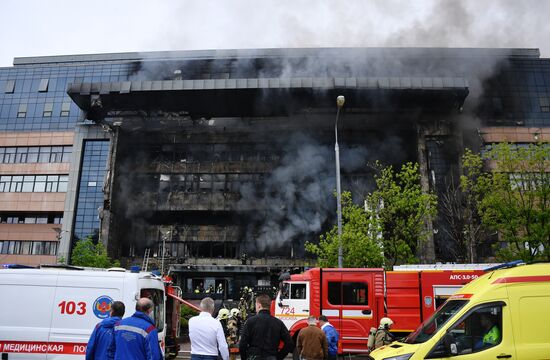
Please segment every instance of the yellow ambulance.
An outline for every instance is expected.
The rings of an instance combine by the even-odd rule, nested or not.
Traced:
[[[525,360],[550,359],[550,263],[542,263],[527,265],[517,262],[500,265],[491,269],[484,275],[466,285],[451,297],[423,324],[406,338],[375,350],[370,355],[369,360],[402,360],[435,359],[472,360],[500,359]]]

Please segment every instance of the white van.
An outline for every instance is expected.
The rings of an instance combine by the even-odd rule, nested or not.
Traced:
[[[87,342],[96,324],[109,316],[110,306],[113,301],[122,301],[126,308],[125,317],[131,316],[135,310],[136,300],[143,296],[150,297],[155,305],[152,315],[158,330],[161,348],[164,352],[165,326],[165,300],[164,285],[160,277],[144,272],[136,273],[122,271],[49,269],[0,269],[0,348],[1,360],[22,359],[69,359],[73,360],[84,359]]]

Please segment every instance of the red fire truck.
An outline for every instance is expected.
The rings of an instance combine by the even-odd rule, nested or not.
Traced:
[[[380,318],[387,316],[394,321],[392,332],[405,334],[411,332],[434,312],[436,308],[463,285],[483,274],[483,270],[494,264],[452,265],[403,266],[395,267],[393,272],[381,269],[347,268],[342,269],[328,268],[313,268],[301,274],[293,275],[282,283],[281,288],[272,306],[272,313],[283,321],[290,330],[291,336],[296,337],[299,331],[307,325],[307,317],[325,315],[340,333],[340,342],[339,353],[357,353],[368,352],[367,341],[371,327],[377,328]]]

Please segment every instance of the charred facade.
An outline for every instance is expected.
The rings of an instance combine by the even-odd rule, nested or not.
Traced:
[[[373,187],[373,162],[377,160],[389,166],[417,160],[421,167],[423,188],[442,194],[458,176],[460,158],[465,147],[479,149],[484,143],[501,141],[530,142],[535,128],[542,135],[550,122],[548,99],[550,64],[534,49],[354,49],[290,49],[169,52],[16,59],[17,70],[38,66],[83,70],[84,77],[64,77],[68,97],[82,112],[74,130],[74,155],[71,164],[59,253],[67,257],[74,240],[87,236],[88,228],[79,229],[79,222],[89,216],[93,236],[107,245],[110,255],[127,264],[140,264],[146,252],[157,267],[182,273],[187,291],[196,287],[200,272],[208,271],[221,282],[262,266],[256,277],[310,264],[303,243],[315,240],[335,223],[334,126],[337,95],[345,95],[346,103],[338,127],[341,156],[343,190],[350,190],[359,202]],[[434,237],[418,251],[423,261],[459,261],[461,249],[455,248],[446,230],[452,225],[442,216],[429,223]],[[98,183],[93,196],[85,191]],[[102,76],[85,76],[97,70]],[[116,69],[116,76],[104,69]]]

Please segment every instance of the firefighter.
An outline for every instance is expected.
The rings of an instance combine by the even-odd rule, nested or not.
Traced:
[[[237,322],[240,327],[241,319],[241,313],[239,309],[237,308],[232,308],[230,311],[230,318],[231,318],[237,321]]]
[[[245,301],[243,296],[242,298],[241,296],[238,306],[242,319],[246,320],[248,316],[247,306]]]
[[[380,324],[376,332],[375,336],[375,340],[374,347],[375,349],[385,345],[387,345],[394,341],[394,336],[390,332],[391,326],[393,325],[393,321],[388,317],[384,317],[380,320]]]
[[[229,310],[225,308],[221,308],[218,313],[217,320],[219,320],[222,326],[224,333],[225,337],[229,336],[228,335],[228,324]]]
[[[230,349],[234,348],[238,348],[239,341],[240,325],[240,311],[236,308],[231,308],[229,317],[227,321],[227,328],[228,332],[226,337],[228,345]],[[236,353],[230,351],[230,360],[235,360],[236,356]]]

